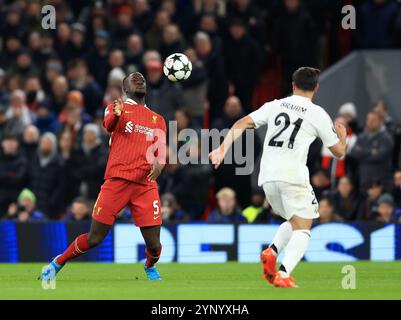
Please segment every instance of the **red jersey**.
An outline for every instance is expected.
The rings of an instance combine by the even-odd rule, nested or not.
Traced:
[[[165,160],[166,136],[166,124],[164,118],[158,114],[152,111],[146,106],[140,105],[131,99],[127,99],[124,104],[122,113],[120,117],[113,115],[113,104],[108,105],[105,110],[103,125],[111,135],[110,140],[110,151],[107,166],[104,177],[106,180],[112,178],[120,178],[142,184],[153,184],[156,182],[148,182],[147,177],[150,172],[153,161],[152,156],[158,157],[158,162],[164,166]]]

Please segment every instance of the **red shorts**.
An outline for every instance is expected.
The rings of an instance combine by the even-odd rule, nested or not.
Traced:
[[[160,200],[157,185],[143,185],[123,179],[113,178],[106,180],[102,186],[93,210],[92,216],[94,220],[112,226],[119,212],[127,206],[130,208],[132,217],[136,226],[141,227],[161,225],[162,219],[160,209]]]

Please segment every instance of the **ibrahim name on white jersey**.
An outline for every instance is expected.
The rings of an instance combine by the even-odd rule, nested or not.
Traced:
[[[338,143],[339,140],[334,128],[332,120],[325,110],[319,106],[314,104],[310,99],[298,95],[294,95],[280,100],[276,100],[266,103],[260,108],[249,115],[255,123],[256,128],[267,124],[267,131],[264,143],[263,153],[261,161],[259,177],[259,185],[261,186],[267,182],[279,181],[306,186],[309,185],[309,173],[306,163],[310,144],[314,141],[316,137],[320,138],[326,147],[330,147]]]

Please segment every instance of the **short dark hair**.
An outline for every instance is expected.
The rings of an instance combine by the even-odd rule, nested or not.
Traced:
[[[292,79],[296,87],[301,90],[306,91],[313,91],[316,87],[318,83],[318,79],[320,74],[320,70],[315,68],[309,67],[302,67],[298,69],[293,73]]]
[[[73,201],[73,203],[78,203],[86,205],[84,206],[89,206],[87,199],[83,197],[76,197]]]

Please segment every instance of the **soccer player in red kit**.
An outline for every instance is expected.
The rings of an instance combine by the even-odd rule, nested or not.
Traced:
[[[81,255],[102,242],[109,232],[119,212],[128,205],[130,209],[135,225],[140,227],[146,246],[146,262],[144,268],[149,280],[161,280],[160,276],[155,265],[159,259],[162,248],[160,241],[160,228],[162,221],[160,209],[160,202],[156,180],[160,174],[165,163],[166,141],[166,125],[163,117],[149,109],[145,104],[146,86],[146,81],[141,73],[135,72],[127,76],[123,82],[123,89],[127,97],[125,103],[119,99],[106,107],[103,125],[111,135],[110,140],[110,152],[104,180],[92,213],[92,222],[90,231],[77,237],[63,253],[55,258],[42,272],[41,279],[47,280],[55,276],[68,261]]]

